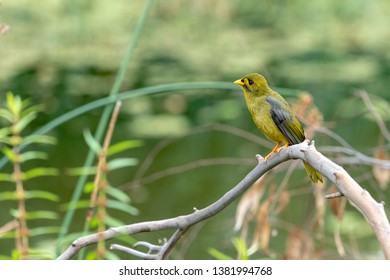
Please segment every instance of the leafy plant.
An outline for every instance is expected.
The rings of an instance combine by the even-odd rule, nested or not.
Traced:
[[[248,254],[248,250],[246,242],[244,238],[239,237],[235,237],[231,241],[234,247],[237,252],[237,258],[235,259],[244,260],[248,260],[251,258]],[[235,258],[228,255],[214,248],[209,248],[208,253],[212,256],[218,260],[234,260]]]
[[[86,221],[83,234],[84,235],[90,230],[102,232],[108,227],[114,227],[126,224],[109,214],[107,210],[118,210],[131,215],[138,215],[138,210],[130,204],[132,199],[124,192],[114,187],[109,183],[108,174],[112,171],[133,166],[139,162],[134,158],[111,158],[120,153],[139,146],[143,143],[138,140],[127,140],[111,145],[110,145],[115,123],[119,110],[121,102],[118,102],[113,113],[103,146],[94,137],[89,130],[84,131],[84,137],[89,148],[98,158],[97,166],[93,168],[74,168],[69,170],[70,175],[78,175],[95,174],[94,181],[86,184],[84,188],[84,192],[90,194],[90,199],[78,200],[76,205],[78,209],[87,209]],[[116,258],[115,254],[106,251],[104,238],[98,242],[96,251],[88,252],[87,259],[112,259]]]
[[[40,227],[38,232],[28,227],[28,222],[32,220],[45,219],[49,219],[54,220],[58,218],[56,212],[43,210],[39,211],[28,211],[26,206],[30,201],[38,199],[54,202],[58,202],[58,196],[50,192],[35,189],[29,189],[26,183],[32,179],[44,176],[54,176],[58,174],[56,168],[40,167],[27,168],[24,172],[23,168],[27,162],[44,159],[47,159],[47,154],[41,151],[32,149],[33,144],[56,144],[54,137],[36,134],[23,136],[23,132],[36,117],[41,108],[39,105],[31,106],[28,100],[24,100],[10,92],[6,95],[6,106],[0,109],[0,118],[6,121],[8,125],[0,130],[0,143],[3,144],[2,151],[12,164],[13,169],[11,174],[5,173],[0,173],[0,181],[12,183],[15,188],[13,191],[1,190],[0,195],[0,201],[4,201],[9,200],[17,202],[16,208],[10,209],[9,213],[13,219],[7,223],[6,229],[2,237],[15,238],[16,249],[12,255],[12,259],[27,259],[32,257],[32,253],[36,257],[46,256],[46,252],[38,250],[31,250],[29,243],[29,238],[34,235],[41,235],[51,233],[57,229],[50,227]],[[31,149],[23,151],[21,149],[22,146]]]

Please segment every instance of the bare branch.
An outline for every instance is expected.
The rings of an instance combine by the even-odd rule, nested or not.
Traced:
[[[344,196],[341,192],[337,192],[333,193],[325,195],[325,198],[328,199],[338,198]]]
[[[137,250],[120,245],[116,244],[112,244],[109,249],[121,251],[134,256],[147,260],[162,260],[167,259],[169,253],[186,231],[188,229],[178,229],[172,236],[168,241],[164,239],[163,245],[155,245],[144,241],[136,242],[134,246],[135,247],[143,246],[149,249],[147,253],[144,253]]]
[[[152,252],[150,250],[146,253],[144,253],[134,249],[122,245],[116,244],[112,244],[110,247],[111,250],[115,250],[123,252],[134,256],[142,259],[149,260],[155,260],[157,259],[155,255],[150,253]]]
[[[233,188],[219,199],[210,205],[202,209],[197,210],[190,214],[162,220],[145,222],[112,228],[100,233],[97,233],[82,237],[74,241],[57,259],[69,259],[76,255],[80,249],[95,243],[99,240],[99,236],[103,236],[106,241],[122,235],[131,235],[136,233],[145,232],[158,231],[168,229],[177,229],[171,239],[173,247],[184,231],[193,225],[209,218],[220,212],[241,195],[259,178],[268,171],[281,163],[290,159],[301,159],[306,161],[336,185],[339,191],[355,205],[363,214],[373,229],[382,248],[386,259],[390,259],[390,226],[384,210],[384,205],[375,201],[367,191],[361,188],[357,182],[353,180],[345,170],[331,161],[316,150],[314,145],[309,145],[307,140],[299,144],[291,146],[274,155],[267,161],[260,160],[255,168],[248,173],[246,177]]]
[[[341,147],[333,146],[323,146],[318,149],[322,152],[331,153],[329,152],[336,153],[343,153],[354,157],[350,159],[351,164],[358,162],[368,165],[379,166],[383,168],[390,169],[390,160],[383,160],[368,156],[362,153],[350,146],[348,142],[339,135],[328,129],[324,127],[319,127],[314,130],[325,135],[326,135],[335,140],[342,145]]]
[[[360,90],[356,91],[356,95],[360,97],[363,101],[368,109],[375,119],[380,130],[388,142],[390,142],[390,133],[386,126],[386,125],[383,119],[378,111],[375,107],[366,91]]]

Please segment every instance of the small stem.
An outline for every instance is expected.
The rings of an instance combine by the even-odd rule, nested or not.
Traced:
[[[20,157],[18,146],[15,146],[14,149],[15,156],[13,175],[15,182],[16,192],[18,200],[18,217],[17,217],[19,225],[16,232],[16,247],[20,254],[20,259],[28,259],[28,250],[29,246],[28,237],[28,229],[26,217],[26,212],[25,201],[26,197],[25,192],[23,185],[22,176],[21,166],[19,161]]]
[[[345,196],[340,192],[336,192],[334,193],[333,193],[325,195],[325,198],[328,199],[332,199],[341,197]]]
[[[107,214],[106,210],[107,204],[107,200],[106,191],[109,185],[107,178],[108,169],[107,166],[107,159],[108,151],[112,138],[115,126],[120,110],[122,103],[123,102],[119,101],[115,105],[110,121],[102,149],[99,155],[99,159],[97,169],[97,173],[95,177],[94,184],[94,189],[91,195],[89,210],[87,214],[86,221],[88,225],[93,216],[93,212],[97,204],[97,214],[98,226],[97,231],[102,233],[105,229],[105,221]],[[104,259],[105,253],[105,239],[103,234],[99,234],[97,252],[97,259]]]
[[[107,173],[107,160],[106,160],[108,148],[109,148],[111,141],[116,122],[119,114],[122,103],[121,101],[117,101],[111,118],[106,136],[104,140],[104,143],[99,155],[99,160],[97,168],[97,173],[95,177],[94,184],[94,189],[91,195],[89,210],[87,216],[87,222],[89,222],[93,215],[93,212],[96,205],[96,200],[100,185],[100,181],[101,182],[106,180],[102,180],[102,176]]]

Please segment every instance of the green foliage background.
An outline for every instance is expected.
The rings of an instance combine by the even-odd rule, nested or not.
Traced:
[[[191,1],[165,0],[155,1],[127,70],[121,91],[168,83],[208,81],[220,81],[231,82],[249,72],[261,72],[291,100],[301,90],[309,91],[333,131],[339,134],[355,148],[369,155],[377,145],[380,132],[361,101],[353,93],[357,87],[384,99],[377,104],[383,111],[383,118],[388,121],[388,109],[390,76],[390,4],[387,0],[364,1],[290,1],[284,0],[270,1],[240,0],[211,1],[203,0]],[[138,166],[113,172],[110,176],[111,183],[128,192],[140,214],[121,218],[129,223],[166,218],[191,212],[193,207],[200,208],[206,206],[236,184],[255,163],[254,154],[266,154],[269,149],[242,137],[208,127],[217,124],[224,124],[242,129],[261,136],[253,124],[247,111],[240,90],[232,85],[232,90],[201,90],[183,91],[155,96],[144,96],[125,101],[114,135],[114,142],[126,139],[143,139],[144,146],[133,150],[125,156],[138,158],[141,164],[147,158],[150,151],[163,141],[176,137],[158,152],[144,176],[150,180],[138,187],[132,183]],[[45,109],[30,128],[31,132],[53,119],[84,104],[108,95],[145,1],[92,1],[84,0],[58,1],[4,1],[0,7],[0,21],[10,25],[10,30],[0,37],[0,100],[4,100],[6,92],[10,90],[24,98],[30,98],[32,104],[43,104]],[[57,145],[44,148],[50,155],[46,165],[59,168],[62,176],[33,182],[33,187],[51,190],[59,195],[62,203],[68,203],[76,183],[76,178],[65,175],[69,168],[82,165],[88,149],[83,138],[83,130],[87,128],[94,132],[102,110],[96,109],[69,121],[50,133],[59,140]],[[230,240],[238,234],[233,231],[235,206],[234,204],[221,214],[200,225],[173,256],[177,258],[198,259],[211,258],[206,249],[213,248],[231,254],[235,252]],[[248,159],[248,163],[224,164],[194,168],[154,180],[149,175],[177,166],[209,158],[227,158]],[[283,218],[293,224],[299,224],[310,207],[310,196],[296,198]],[[365,233],[360,239],[359,248],[368,254],[379,250],[371,235]],[[363,185],[379,199],[386,201],[390,191],[378,189],[371,176]],[[168,235],[163,232],[136,236],[154,242]],[[56,235],[49,239],[33,241],[37,247],[50,247],[55,241]],[[300,187],[304,171],[298,171],[289,188]],[[271,245],[276,250],[284,248],[283,231]],[[71,228],[79,232],[85,213],[80,212]],[[316,139],[317,147],[334,143],[320,134]],[[354,175],[360,175],[370,168],[352,167],[346,168]],[[14,245],[0,239],[0,248],[6,252]],[[1,202],[0,209],[9,209],[10,204]],[[0,226],[9,219],[1,214]],[[326,258],[334,258],[338,255],[330,254]],[[351,215],[357,211],[350,207]]]

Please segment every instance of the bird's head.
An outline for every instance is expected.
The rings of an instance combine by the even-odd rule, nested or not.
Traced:
[[[253,74],[249,74],[238,80],[234,81],[234,83],[242,87],[243,90],[245,94],[248,94],[260,96],[270,91],[270,89],[266,80],[262,75],[255,73],[251,73]]]

